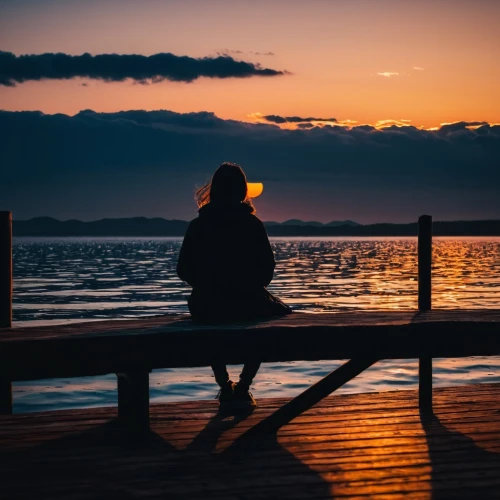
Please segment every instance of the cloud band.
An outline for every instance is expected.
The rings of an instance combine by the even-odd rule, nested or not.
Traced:
[[[209,112],[179,113],[165,110],[98,113],[88,110],[73,115],[0,111],[0,164],[7,165],[0,184],[0,202],[6,209],[13,210],[17,219],[40,215],[51,215],[61,218],[93,218],[152,214],[184,219],[195,213],[194,188],[209,179],[217,165],[225,161],[235,161],[244,167],[250,179],[266,183],[266,195],[260,200],[259,207],[268,207],[281,218],[310,213],[326,219],[343,218],[378,221],[405,221],[425,212],[443,219],[470,218],[500,218],[498,195],[500,188],[500,126],[477,122],[461,122],[443,125],[438,130],[421,130],[411,126],[391,126],[378,130],[371,126],[337,127],[317,127],[292,130],[269,124],[224,120]]]
[[[171,53],[160,53],[149,56],[109,54],[92,55],[88,53],[75,56],[63,53],[49,53],[18,56],[10,52],[0,51],[0,86],[11,86],[28,81],[37,81],[45,79],[69,79],[80,77],[100,80],[108,82],[120,82],[130,78],[139,83],[156,83],[166,80],[182,82],[191,82],[201,77],[216,78],[246,78],[254,76],[280,76],[287,72],[262,67],[258,64],[242,61],[237,61],[228,56],[196,58],[175,55]]]

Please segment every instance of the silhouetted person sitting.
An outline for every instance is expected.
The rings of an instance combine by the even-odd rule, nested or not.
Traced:
[[[209,183],[198,190],[196,196],[200,215],[189,224],[180,253],[177,268],[178,276],[194,288],[187,302],[193,320],[202,323],[213,323],[260,319],[290,314],[291,309],[267,291],[266,286],[272,281],[275,265],[274,256],[263,223],[255,215],[255,209],[247,193],[247,181],[243,171],[237,164],[223,163],[216,171]],[[243,409],[257,406],[248,389],[260,366],[260,361],[250,359],[244,366],[237,384],[231,382],[225,363],[214,363],[212,367],[216,381],[220,387],[219,400],[221,408]]]

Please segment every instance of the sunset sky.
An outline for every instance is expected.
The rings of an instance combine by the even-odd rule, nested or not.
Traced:
[[[202,184],[221,161],[234,161],[244,166],[250,180],[265,182],[265,192],[256,205],[263,220],[293,218],[322,220],[353,219],[360,222],[409,221],[428,211],[439,219],[500,218],[500,118],[500,2],[495,0],[321,0],[177,1],[85,0],[1,0],[0,5],[0,108],[6,111],[41,111],[43,115],[1,114],[0,130],[8,145],[0,158],[10,172],[0,192],[1,209],[12,209],[19,219],[41,215],[86,219],[139,215],[189,219],[197,214],[191,198],[195,184]],[[185,77],[159,74],[153,79],[140,77],[153,60],[112,58],[112,54],[147,56],[167,53],[188,57],[190,66],[210,76]],[[75,60],[62,78],[48,69],[47,58],[34,59],[28,64],[20,55],[58,53],[74,56],[108,54],[103,74],[85,77],[88,61]],[[119,112],[165,110],[179,115],[127,115],[127,129]],[[411,128],[374,130],[358,126],[371,125],[379,129],[394,124]],[[84,109],[107,115],[80,114]],[[187,64],[187,59],[174,58],[176,64]],[[110,67],[126,72],[110,75]],[[445,125],[465,121],[460,127]]]

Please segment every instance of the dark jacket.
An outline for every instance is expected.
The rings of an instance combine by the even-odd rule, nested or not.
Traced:
[[[274,256],[263,223],[251,213],[252,209],[244,203],[222,206],[210,203],[200,209],[199,216],[189,224],[181,249],[177,266],[178,276],[194,288],[188,303],[193,318],[202,321],[214,321],[243,319],[273,315],[277,314],[276,303],[281,303],[288,313],[289,308],[271,295],[265,288],[272,280],[275,266]],[[269,302],[273,303],[271,312]]]

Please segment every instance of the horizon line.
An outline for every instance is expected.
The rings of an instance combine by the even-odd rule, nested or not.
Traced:
[[[141,219],[150,220],[160,219],[169,222],[184,222],[189,223],[191,219],[170,219],[158,216],[154,217],[140,216],[110,217],[103,217],[99,219],[85,220],[73,218],[67,219],[59,219],[52,216],[44,215],[42,216],[36,216],[25,219],[12,219],[13,222],[25,222],[37,219],[51,219],[58,222],[76,222],[89,223],[107,220]],[[362,226],[385,224],[397,225],[418,224],[418,216],[414,221],[404,222],[393,222],[385,221],[381,222],[361,223],[351,219],[333,219],[326,222],[322,222],[318,220],[311,219],[307,220],[295,218],[292,218],[281,221],[273,220],[262,220],[263,224],[270,223],[283,224],[287,222],[295,221],[305,223],[318,223],[323,225],[327,225],[331,223],[342,223],[340,222],[353,223]],[[433,218],[433,223],[440,223],[445,222],[449,223],[468,222],[500,222],[500,218],[472,219],[445,219],[439,220]]]

